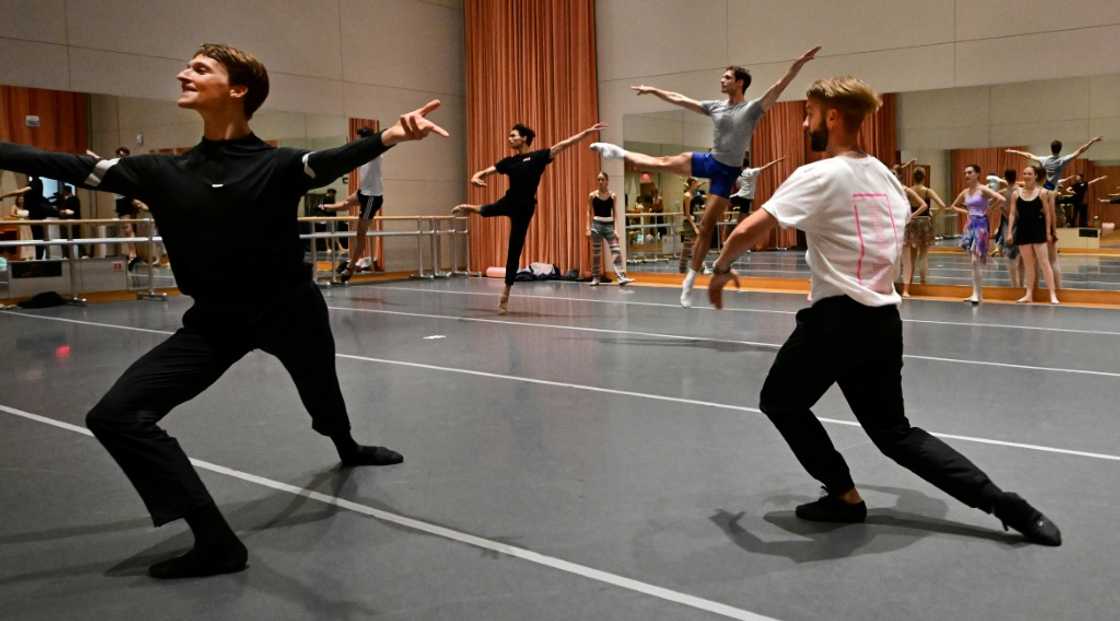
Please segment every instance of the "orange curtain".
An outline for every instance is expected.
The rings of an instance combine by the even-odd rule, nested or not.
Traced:
[[[360,128],[367,127],[375,131],[379,131],[379,121],[370,119],[348,118],[348,126],[349,140],[354,141],[357,137],[357,132]],[[375,271],[383,271],[383,252],[382,237],[374,237],[372,243],[365,248],[366,256],[375,256],[376,260],[371,267]],[[348,192],[352,194],[357,191],[359,182],[357,168],[349,173],[348,180]],[[372,230],[381,230],[382,226],[380,221],[375,220],[371,225]],[[361,206],[350,209],[349,215],[358,216]],[[351,257],[352,265],[363,257]]]
[[[505,138],[510,127],[519,121],[534,129],[537,135],[531,148],[545,148],[594,124],[598,119],[597,60],[594,0],[466,0],[466,63],[468,174],[481,170],[510,154]],[[583,143],[559,154],[545,172],[538,194],[538,206],[526,242],[521,265],[535,260],[556,264],[563,272],[576,267],[582,273],[590,269],[590,247],[584,232],[588,225],[586,194],[593,188],[600,161]],[[504,265],[509,226],[507,218],[476,218],[471,222],[470,253],[472,271]],[[480,204],[495,201],[508,188],[505,178],[494,175],[486,188],[469,187],[468,202]]]
[[[48,150],[83,154],[88,147],[88,122],[89,96],[81,93],[9,86],[0,86],[0,140],[29,145]],[[30,128],[26,126],[25,120],[28,115],[40,116],[40,127]]]
[[[779,158],[786,158],[762,174],[757,181],[754,205],[760,206],[767,201],[781,184],[794,170],[807,162],[806,136],[802,125],[805,114],[805,101],[800,101],[778,102],[768,110],[757,125],[752,136],[751,151],[751,166],[759,167]],[[760,244],[758,249],[796,246],[797,237],[795,229],[775,229],[768,240]]]
[[[803,128],[805,113],[805,100],[779,102],[768,110],[756,127],[752,137],[752,166],[761,166],[780,157],[786,159],[762,175],[756,188],[755,205],[761,206],[793,171],[800,166],[824,158],[823,154],[811,151],[809,138]],[[895,93],[882,94],[883,106],[863,123],[859,137],[862,148],[889,166],[898,161],[897,138],[897,106]],[[789,247],[796,245],[797,235],[795,230],[777,230],[760,248]]]
[[[955,149],[950,151],[951,180],[950,195],[943,197],[949,205],[965,187],[964,178],[964,167],[973,164],[981,166],[981,184],[988,175],[1003,176],[1006,169],[1014,169],[1019,171],[1029,163],[1024,158],[1006,153],[1006,149],[1026,150],[1024,146],[1008,146],[1002,147]],[[968,219],[958,217],[958,229],[962,231]],[[996,227],[999,223],[999,216],[991,224]]]

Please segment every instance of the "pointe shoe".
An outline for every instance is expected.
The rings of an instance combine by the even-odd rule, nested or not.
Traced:
[[[498,310],[498,315],[504,315],[508,313],[508,309],[509,295],[503,295],[500,299]]]

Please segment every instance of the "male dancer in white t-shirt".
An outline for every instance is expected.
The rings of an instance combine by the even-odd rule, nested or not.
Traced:
[[[368,230],[372,219],[383,206],[383,186],[380,157],[363,164],[358,170],[358,189],[343,201],[337,203],[321,205],[321,209],[335,211],[358,206],[360,210],[358,225],[354,246],[349,254],[349,260],[339,267],[340,280],[345,283],[350,280],[364,256]],[[373,130],[363,126],[356,131],[358,138],[364,138],[373,135]]]
[[[851,77],[815,81],[808,91],[804,125],[815,151],[825,151],[830,157],[797,169],[765,204],[735,228],[716,263],[708,294],[715,308],[722,308],[722,288],[739,278],[729,269],[735,258],[768,235],[775,225],[804,230],[808,245],[807,258],[812,271],[811,307],[798,312],[794,331],[778,353],[761,392],[760,407],[779,430],[804,468],[825,486],[826,496],[796,508],[798,518],[829,522],[864,522],[867,510],[845,462],[810,409],[833,383],[838,383],[855,416],[878,448],[887,456],[965,504],[993,514],[1030,541],[1046,545],[1061,545],[1059,528],[1016,494],[1002,491],[972,462],[937,438],[910,424],[905,415],[901,379],[903,344],[898,295],[894,288],[910,208],[902,185],[885,165],[858,148],[858,131],[865,117],[880,107],[880,98],[866,83]]]
[[[670,156],[654,156],[628,151],[614,144],[599,142],[591,144],[590,148],[599,152],[604,159],[621,159],[642,169],[708,179],[709,191],[699,231],[694,241],[690,266],[683,283],[680,303],[686,308],[691,306],[690,294],[696,277],[709,250],[712,233],[728,206],[732,188],[740,172],[744,153],[748,154],[753,130],[763,115],[777,100],[805,64],[814,59],[821,47],[815,47],[805,53],[789,67],[785,75],[760,98],[748,101],[744,96],[752,80],[749,70],[733,65],[726,68],[720,79],[721,92],[728,97],[724,100],[697,101],[681,94],[644,85],[631,86],[638,95],[651,94],[667,102],[710,117],[713,122],[713,147],[711,153],[687,152]]]

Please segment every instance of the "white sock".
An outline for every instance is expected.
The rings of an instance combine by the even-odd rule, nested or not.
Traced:
[[[599,152],[603,159],[623,159],[626,154],[626,150],[619,146],[610,143],[602,142],[595,142],[590,145],[591,149]]]
[[[697,272],[693,269],[690,266],[683,282],[683,289],[686,293],[691,291],[693,287],[695,280],[697,276]]]

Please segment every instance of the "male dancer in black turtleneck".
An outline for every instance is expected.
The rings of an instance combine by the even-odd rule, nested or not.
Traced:
[[[155,578],[193,577],[240,571],[246,567],[247,551],[225,520],[177,441],[156,424],[176,406],[200,394],[246,353],[259,348],[278,357],[293,378],[316,431],[333,439],[343,466],[400,464],[404,457],[385,447],[359,445],[351,436],[348,416],[336,375],[333,340],[325,302],[310,277],[299,235],[297,204],[304,194],[371,160],[396,143],[447,132],[424,117],[439,106],[437,99],[406,115],[386,131],[333,149],[313,152],[268,146],[251,132],[248,121],[268,95],[268,76],[265,67],[251,54],[223,45],[204,44],[177,77],[182,87],[178,106],[196,110],[204,121],[204,139],[192,150],[180,156],[143,155],[109,160],[49,152],[0,142],[0,168],[62,180],[92,189],[133,196],[148,204],[159,228],[180,290],[196,300],[177,332],[133,364],[86,417],[88,427],[106,447],[139,492],[157,526],[184,517],[196,539],[188,554],[154,564],[148,571]],[[223,268],[246,261],[255,281],[221,279]]]

